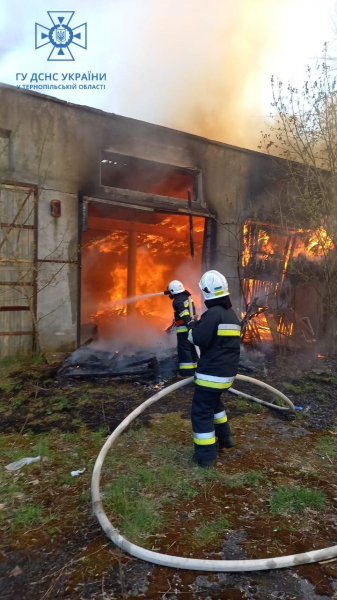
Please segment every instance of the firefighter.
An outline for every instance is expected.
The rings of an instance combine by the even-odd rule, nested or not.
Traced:
[[[210,270],[203,275],[199,283],[208,310],[202,315],[200,321],[190,323],[190,329],[188,335],[189,341],[200,348],[200,356],[194,380],[195,388],[192,404],[191,417],[195,451],[193,459],[200,467],[211,467],[217,456],[217,450],[233,447],[234,443],[224,407],[221,400],[221,393],[230,388],[237,374],[240,354],[240,339],[241,329],[240,322],[232,307],[226,278],[216,270]]]
[[[197,366],[197,356],[195,348],[188,342],[188,325],[193,319],[195,315],[195,307],[190,292],[186,291],[181,281],[174,280],[169,283],[167,290],[169,296],[173,303],[174,316],[177,335],[177,348],[179,363],[179,376],[184,378],[193,375]],[[190,314],[190,305],[191,305],[193,314]]]

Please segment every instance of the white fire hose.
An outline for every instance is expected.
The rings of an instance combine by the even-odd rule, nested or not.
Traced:
[[[133,420],[153,404],[170,393],[192,382],[194,377],[191,377],[173,384],[160,391],[144,402],[125,418],[109,437],[102,448],[97,458],[93,472],[91,485],[93,510],[102,528],[111,541],[124,551],[138,558],[158,565],[183,569],[219,572],[236,572],[266,570],[289,567],[331,559],[337,557],[337,545],[328,548],[291,555],[272,558],[245,560],[213,560],[181,557],[164,554],[148,550],[134,544],[125,539],[110,522],[104,510],[100,493],[100,481],[101,471],[107,453],[115,441]],[[285,395],[263,382],[241,375],[237,375],[236,379],[256,384],[267,389],[287,403],[290,411],[294,410],[292,403]]]

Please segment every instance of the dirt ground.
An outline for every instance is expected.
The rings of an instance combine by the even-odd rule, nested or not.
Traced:
[[[265,558],[296,553],[337,544],[337,429],[336,424],[337,374],[334,362],[316,361],[296,366],[294,358],[264,364],[254,375],[282,390],[301,408],[294,419],[230,395],[224,399],[237,447],[221,454],[212,473],[196,468],[190,461],[192,450],[189,417],[192,389],[185,388],[152,407],[120,439],[108,457],[102,479],[103,500],[110,520],[133,541],[149,548],[175,555],[224,559]],[[230,574],[193,572],[163,568],[140,561],[122,553],[105,537],[91,511],[90,480],[95,459],[107,435],[135,407],[152,394],[152,390],[132,383],[116,381],[62,381],[57,378],[57,368],[38,362],[4,360],[0,365],[0,486],[0,597],[7,600],[42,600],[64,598],[75,600],[159,598],[164,600],[191,599],[268,600],[273,598],[284,600],[337,598],[337,560],[276,571]],[[6,471],[5,465],[25,456],[42,456],[40,461],[13,472]],[[237,389],[258,395],[255,387],[240,384]],[[80,476],[72,477],[70,471],[86,468]],[[264,392],[260,397],[271,398]]]

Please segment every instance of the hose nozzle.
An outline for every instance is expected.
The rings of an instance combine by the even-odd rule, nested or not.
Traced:
[[[170,293],[170,291],[168,290],[166,290],[162,293],[165,295],[169,295]]]

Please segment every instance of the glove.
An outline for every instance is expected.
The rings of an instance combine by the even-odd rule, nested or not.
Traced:
[[[189,329],[193,329],[196,326],[197,322],[197,316],[195,316],[192,320],[188,322],[187,326]]]

